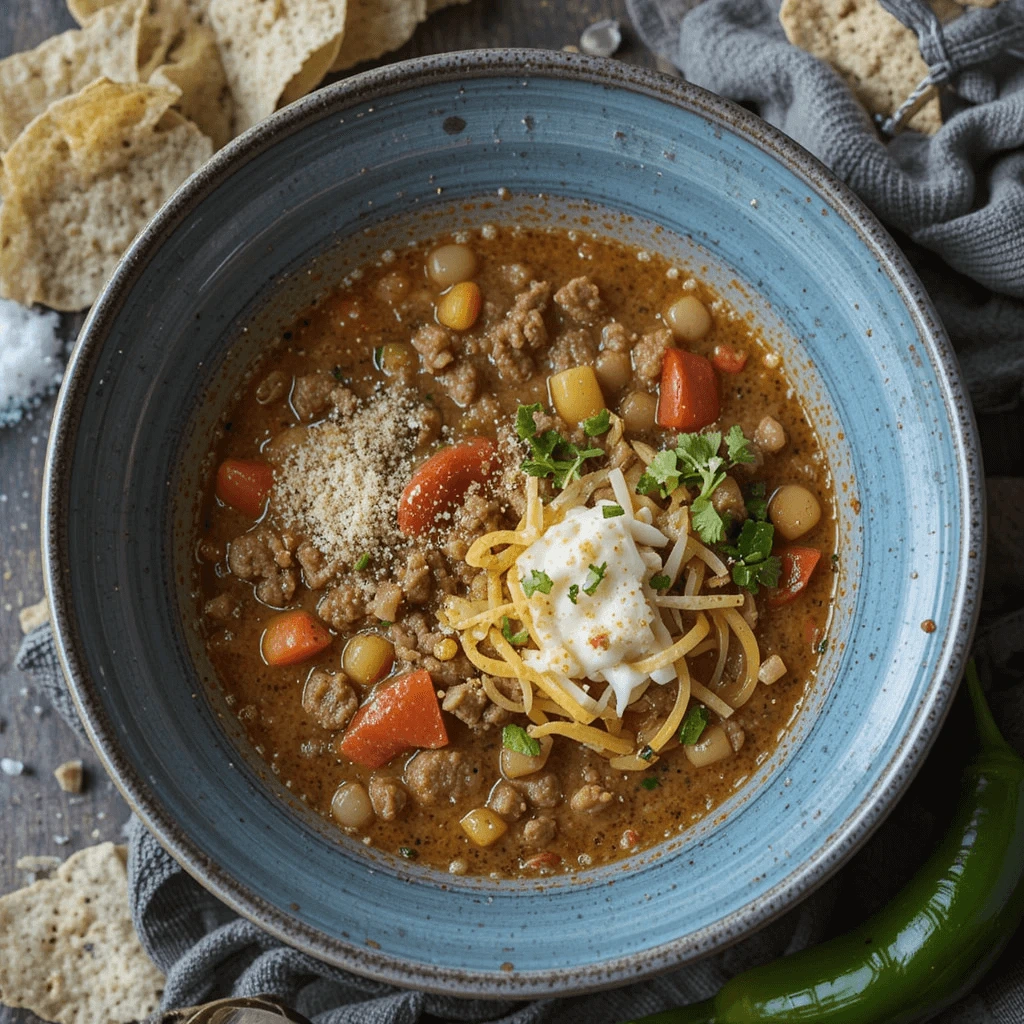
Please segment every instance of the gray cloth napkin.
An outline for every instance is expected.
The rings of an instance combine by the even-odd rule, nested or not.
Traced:
[[[975,408],[990,412],[1018,405],[1024,385],[1024,0],[1003,0],[991,9],[975,8],[943,27],[921,0],[881,0],[882,4],[919,34],[923,54],[935,81],[944,83],[945,125],[932,137],[908,130],[892,139],[884,138],[838,74],[828,64],[789,44],[778,20],[779,0],[708,0],[695,6],[693,0],[627,0],[635,25],[650,47],[677,66],[691,82],[748,106],[809,150],[845,181],[895,234],[921,276],[956,347]]]
[[[785,916],[726,952],[647,982],[591,996],[524,1003],[471,1000],[407,991],[361,978],[285,946],[224,906],[183,871],[133,815],[127,826],[129,887],[132,917],[145,950],[168,977],[161,1009],[176,1009],[227,996],[274,995],[318,1024],[413,1024],[418,1021],[469,1022],[493,1021],[508,1024],[609,1024],[709,997],[730,977],[750,967],[796,951],[846,929],[887,902],[919,866],[941,834],[961,758],[944,750],[940,748],[928,761],[920,777],[869,843],[841,872]],[[989,694],[993,710],[1008,739],[1024,753],[1024,609],[1001,616],[980,632],[975,648],[990,667],[1001,688]],[[984,986],[941,1016],[941,1024],[1020,1024],[1024,1019],[1024,933],[1019,933]],[[60,669],[49,624],[26,636],[15,662],[41,689],[71,728],[85,741],[84,729],[77,717]],[[959,729],[953,714],[952,735]]]

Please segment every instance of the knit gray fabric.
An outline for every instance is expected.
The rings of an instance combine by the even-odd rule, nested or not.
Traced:
[[[1024,0],[1004,0],[992,9],[972,9],[943,28],[921,0],[884,0],[882,4],[925,35],[924,54],[937,80],[949,82],[944,94],[945,125],[932,137],[910,130],[886,141],[840,77],[827,64],[788,43],[778,19],[779,0],[709,0],[696,6],[689,0],[630,0],[629,5],[639,32],[655,50],[675,62],[689,81],[748,106],[809,150],[857,192],[901,242],[926,285],[958,351],[972,398],[980,412],[1009,408],[1020,402],[1024,371]]]

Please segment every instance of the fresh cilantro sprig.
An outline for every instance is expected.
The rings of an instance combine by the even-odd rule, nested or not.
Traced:
[[[709,721],[709,714],[707,708],[702,705],[695,705],[687,713],[680,727],[679,736],[680,743],[684,745],[693,745],[699,741]]]
[[[718,454],[724,439],[720,432],[678,435],[676,448],[658,452],[636,485],[636,491],[641,494],[657,493],[666,498],[681,485],[700,489],[690,508],[691,524],[706,544],[718,543],[724,538],[725,522],[711,502],[712,494],[724,480],[728,469],[736,465],[756,461],[751,445],[739,425],[733,425],[724,437],[726,456]]]
[[[744,523],[734,546],[725,546],[722,550],[734,560],[731,572],[733,582],[756,596],[761,586],[774,587],[778,585],[781,569],[781,559],[771,554],[774,538],[774,526],[770,523],[748,518]]]
[[[563,488],[571,481],[579,478],[582,465],[585,460],[603,455],[604,451],[600,448],[580,448],[553,429],[538,433],[533,414],[543,410],[540,402],[529,405],[520,405],[517,410],[516,425],[516,434],[530,446],[531,454],[520,466],[526,474],[542,478],[550,476],[557,488]],[[601,418],[599,414],[591,420]]]
[[[582,588],[583,592],[589,596],[593,596],[601,582],[604,578],[607,570],[607,562],[597,566],[590,564],[588,568],[588,573]]]
[[[504,639],[514,646],[521,646],[527,643],[529,639],[529,634],[528,629],[524,628],[519,633],[513,633],[509,617],[507,615],[502,617],[502,625],[501,632]]]
[[[531,598],[538,591],[544,594],[550,594],[553,586],[553,580],[545,572],[534,569],[531,569],[529,574],[520,579],[520,584],[524,594],[527,599]]]
[[[597,414],[584,420],[583,425],[584,434],[589,437],[599,436],[608,432],[610,428],[610,414],[608,409],[604,408]]]
[[[535,757],[540,754],[541,748],[538,740],[530,736],[523,727],[512,724],[504,726],[502,733],[502,744],[507,749],[528,756]]]
[[[756,521],[763,522],[767,521],[768,515],[768,502],[766,498],[766,487],[764,481],[758,481],[747,487],[747,496],[745,500],[746,509],[749,516]]]

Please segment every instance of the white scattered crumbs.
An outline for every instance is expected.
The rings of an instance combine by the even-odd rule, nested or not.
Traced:
[[[380,258],[382,263],[386,265],[394,262],[396,258],[395,252],[391,249],[387,249],[382,253]]]
[[[414,392],[389,390],[373,396],[342,422],[329,420],[310,428],[306,440],[289,455],[275,484],[274,505],[299,528],[326,557],[351,563],[367,552],[376,566],[391,560],[399,496],[412,471],[413,457],[426,408]]]
[[[682,288],[684,291],[691,292],[695,291],[697,288],[697,283],[694,279],[690,278],[683,283]]]
[[[462,230],[455,233],[453,236],[454,241],[458,244],[466,245],[470,241],[470,237],[467,231]]]
[[[680,275],[679,269],[675,267],[670,267],[666,272],[666,277],[670,280],[676,280]]]
[[[771,351],[766,353],[763,359],[764,365],[771,369],[777,368],[781,362],[781,358],[775,351]]]
[[[58,337],[59,315],[52,312],[41,313],[10,300],[0,299],[0,427],[15,424],[21,420],[25,412],[35,406],[59,385],[63,373],[62,342]]]
[[[497,229],[495,225],[491,224],[485,224],[480,228],[481,236],[486,240],[494,240],[497,236]]]
[[[0,769],[4,774],[12,777],[22,775],[25,769],[24,762],[5,757],[0,759]]]
[[[755,198],[750,200],[750,206],[756,210],[759,206],[758,200]]]

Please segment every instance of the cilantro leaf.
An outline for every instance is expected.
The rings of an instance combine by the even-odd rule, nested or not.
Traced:
[[[708,498],[701,495],[691,503],[690,510],[691,524],[706,544],[715,544],[723,540],[725,524],[721,516]]]
[[[604,408],[597,414],[584,420],[583,425],[584,434],[589,437],[599,436],[608,432],[610,428],[610,414],[608,409]]]
[[[728,459],[732,465],[754,463],[757,459],[752,449],[750,440],[746,438],[739,424],[734,424],[727,433],[725,439]]]
[[[502,743],[505,748],[524,755],[534,757],[540,754],[541,748],[538,740],[530,736],[524,728],[518,725],[513,724],[504,726],[502,733]]]
[[[624,515],[624,510],[620,505],[609,503],[601,506],[604,519],[618,517]]]
[[[526,627],[517,633],[512,633],[510,620],[507,615],[502,617],[502,626],[501,631],[502,635],[508,642],[514,646],[520,646],[528,642],[529,633]]]
[[[534,413],[542,411],[542,403],[536,403],[529,405],[518,405],[516,420],[516,433],[520,439],[527,440],[536,436],[537,430],[534,418]]]
[[[778,584],[781,568],[781,559],[771,555],[774,538],[774,526],[767,522],[748,519],[744,524],[737,538],[736,545],[724,549],[729,556],[736,560],[731,573],[733,582],[755,594],[759,592],[760,586],[774,587]]]
[[[671,585],[672,581],[669,575],[661,574],[650,577],[649,584],[656,591],[662,591],[667,590]]]
[[[592,597],[605,576],[607,568],[607,563],[603,563],[599,566],[590,564],[588,568],[588,575],[582,588],[584,593]]]
[[[768,503],[766,499],[766,487],[763,481],[758,481],[750,485],[747,489],[747,496],[745,503],[748,514],[752,519],[762,522],[766,521],[768,517]]]
[[[516,425],[516,434],[530,445],[531,455],[520,465],[524,473],[541,478],[551,476],[557,488],[564,488],[570,481],[579,477],[582,464],[586,459],[601,456],[605,452],[600,448],[581,448],[564,438],[555,430],[548,430],[538,434],[534,414],[542,410],[540,402],[525,406],[521,405],[517,408]]]
[[[520,583],[525,596],[529,599],[538,591],[544,594],[550,594],[553,586],[553,581],[545,572],[532,569],[528,575],[521,578]]]
[[[659,779],[655,776],[648,776],[641,780],[640,784],[643,789],[650,791],[658,788],[660,784]]]
[[[576,605],[580,588],[578,584],[572,584],[568,589],[568,598],[572,604]]]
[[[687,713],[680,727],[679,736],[680,743],[684,745],[692,745],[698,742],[708,723],[709,717],[707,709],[702,705],[694,705]]]
[[[402,846],[397,849],[403,858],[413,860],[418,857],[418,853],[414,848]]]

